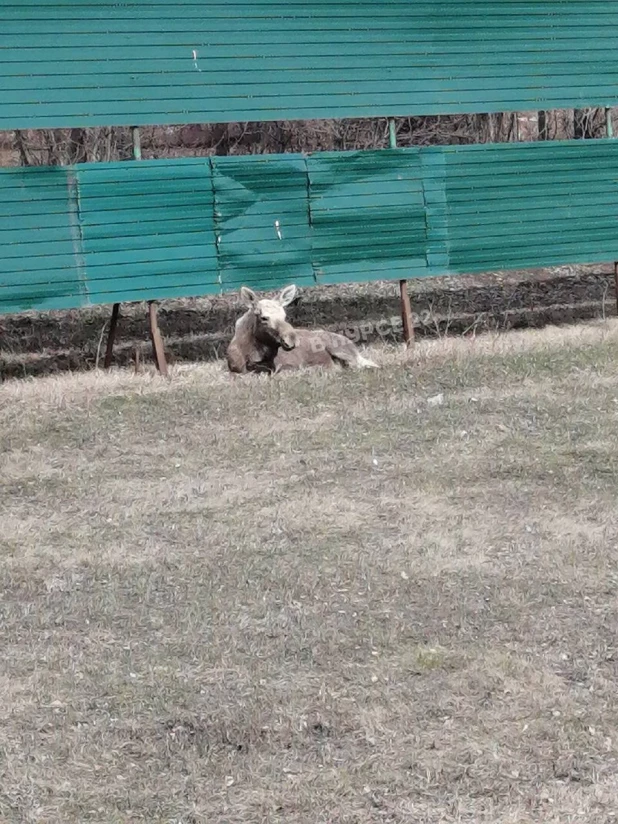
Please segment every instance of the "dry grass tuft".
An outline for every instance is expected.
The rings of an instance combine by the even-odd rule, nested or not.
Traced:
[[[618,387],[617,322],[459,340],[425,341],[412,350],[372,348],[383,369],[359,373],[310,371],[267,378],[232,379],[219,364],[176,367],[169,382],[152,373],[100,372],[7,382],[0,387],[0,458],[2,695],[0,817],[1,822],[231,822],[356,822],[599,824],[612,821],[618,805],[617,697],[618,517],[616,512]]]

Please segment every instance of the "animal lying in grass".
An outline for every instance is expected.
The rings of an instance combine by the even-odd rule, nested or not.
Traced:
[[[296,285],[291,285],[282,290],[277,299],[259,299],[251,289],[243,286],[240,291],[240,297],[247,310],[236,322],[234,335],[227,350],[227,361],[229,370],[234,373],[259,372],[273,373],[286,369],[295,369],[311,366],[323,366],[330,367],[336,364],[353,368],[378,367],[375,363],[361,355],[354,343],[343,335],[323,330],[295,329],[287,320],[285,307],[293,301],[296,295]]]

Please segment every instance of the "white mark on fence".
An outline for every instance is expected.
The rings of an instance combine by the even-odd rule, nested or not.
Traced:
[[[203,71],[199,68],[198,62],[198,55],[197,50],[194,49],[192,53],[193,59],[194,68],[199,72]]]
[[[274,226],[279,240],[281,241],[282,239],[282,235],[280,229],[280,224],[279,220],[275,220]]]

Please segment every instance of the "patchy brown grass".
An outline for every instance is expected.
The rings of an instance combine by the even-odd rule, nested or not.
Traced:
[[[9,382],[0,387],[1,642],[0,817],[1,822],[194,822],[356,822],[595,823],[613,821],[618,805],[618,512],[615,506],[618,458],[618,325],[614,323],[421,344],[410,356],[397,349],[373,351],[385,368],[361,373],[306,373],[232,380],[218,363],[175,368],[172,382],[122,371]]]

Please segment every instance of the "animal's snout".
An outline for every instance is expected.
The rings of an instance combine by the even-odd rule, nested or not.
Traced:
[[[282,348],[286,351],[290,351],[295,348],[296,344],[296,335],[293,329],[288,330],[290,331],[285,331],[281,336],[281,344]]]

